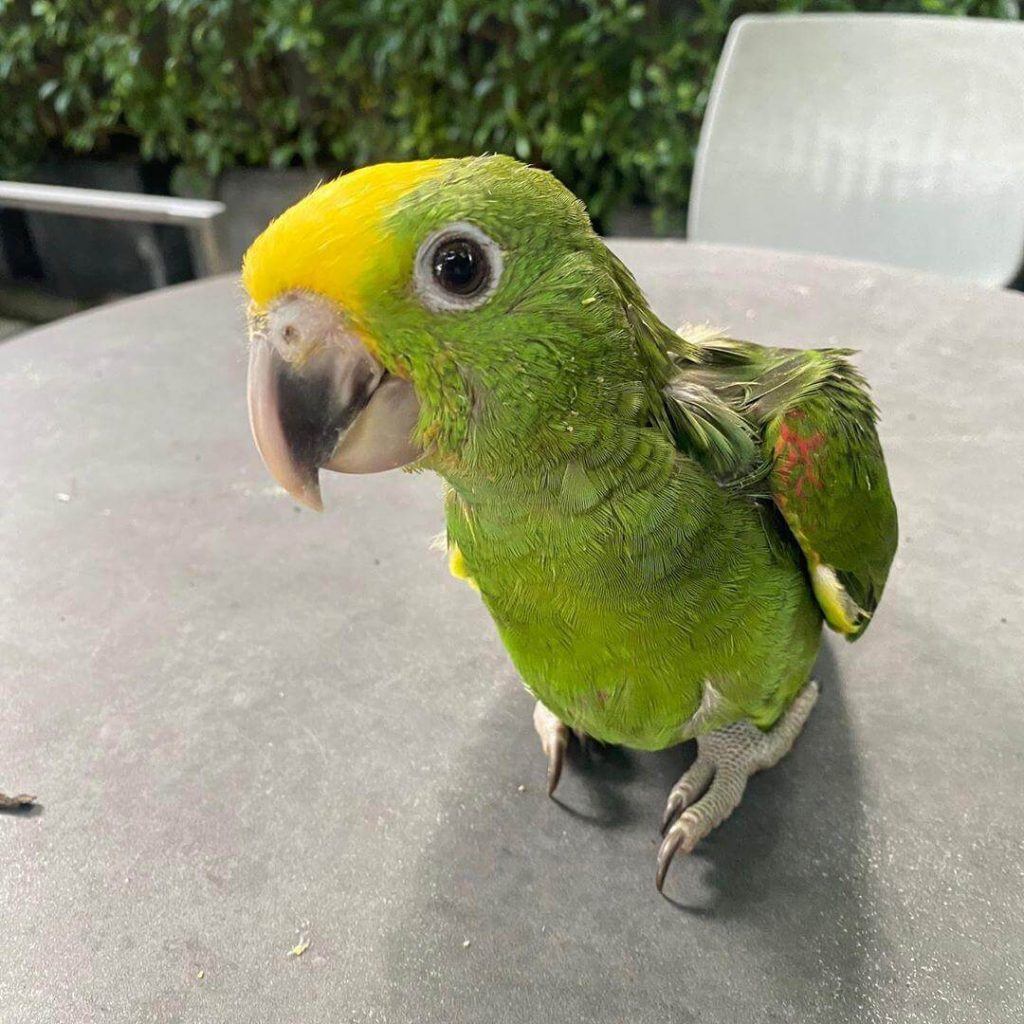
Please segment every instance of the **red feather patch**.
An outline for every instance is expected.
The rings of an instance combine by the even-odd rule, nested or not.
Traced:
[[[803,499],[805,486],[811,486],[820,490],[824,485],[816,469],[816,452],[825,444],[826,436],[820,431],[801,432],[800,423],[806,418],[803,410],[791,410],[780,421],[778,438],[775,443],[776,469],[784,486],[799,499]]]

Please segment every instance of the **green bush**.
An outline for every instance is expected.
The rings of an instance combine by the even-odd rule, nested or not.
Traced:
[[[143,159],[184,163],[214,176],[231,165],[287,166],[302,163],[340,169],[382,159],[503,151],[550,168],[582,196],[598,218],[626,202],[650,203],[661,215],[684,209],[697,134],[716,62],[730,22],[747,11],[876,10],[1019,17],[1016,0],[775,0],[476,0],[121,0],[0,0],[0,92],[6,108],[0,124],[0,176],[22,176],[48,151],[140,155]]]

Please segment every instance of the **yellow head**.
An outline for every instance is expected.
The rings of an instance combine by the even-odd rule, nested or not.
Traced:
[[[355,171],[320,187],[270,224],[246,253],[242,278],[251,300],[250,411],[258,445],[274,475],[290,490],[316,505],[315,484],[318,468],[368,472],[403,465],[426,452],[424,463],[446,472],[471,465],[546,460],[555,447],[573,442],[572,422],[596,368],[608,380],[617,361],[625,374],[636,376],[634,348],[620,343],[629,329],[619,266],[595,236],[583,205],[551,175],[501,155],[378,165]]]
[[[243,284],[256,309],[263,310],[280,295],[294,291],[305,291],[328,297],[346,310],[356,325],[365,313],[366,297],[383,283],[376,280],[391,269],[384,255],[392,248],[388,220],[402,199],[426,181],[440,176],[456,161],[436,159],[401,163],[387,163],[361,168],[317,187],[311,194],[276,218],[249,247],[243,262]]]

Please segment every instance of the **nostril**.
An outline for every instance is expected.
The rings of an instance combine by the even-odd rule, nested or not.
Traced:
[[[342,312],[332,301],[318,296],[295,293],[287,293],[274,303],[267,312],[266,335],[279,356],[287,362],[299,366],[322,350],[325,345],[342,336]]]

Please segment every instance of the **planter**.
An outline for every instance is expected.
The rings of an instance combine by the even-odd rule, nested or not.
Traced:
[[[16,282],[38,282],[42,276],[24,212],[18,209],[0,208],[0,281],[10,284]]]
[[[86,301],[102,300],[121,294],[133,294],[193,277],[188,247],[182,230],[178,227],[35,212],[25,214],[45,285],[59,295]],[[161,177],[160,168],[146,169],[136,163],[69,159],[39,165],[30,177],[33,182],[125,192],[167,192],[166,173]]]
[[[172,191],[179,196],[193,198],[215,198],[225,203],[227,211],[214,222],[223,258],[228,267],[239,268],[245,251],[257,235],[267,226],[268,222],[311,191],[318,183],[334,175],[327,172],[303,169],[274,170],[253,168],[236,168],[225,171],[215,183],[180,168],[172,178]]]
[[[605,222],[605,234],[610,237],[660,238],[679,238],[685,236],[685,209],[676,215],[670,216],[663,229],[659,230],[655,225],[651,207],[635,205],[619,207],[612,212]]]

